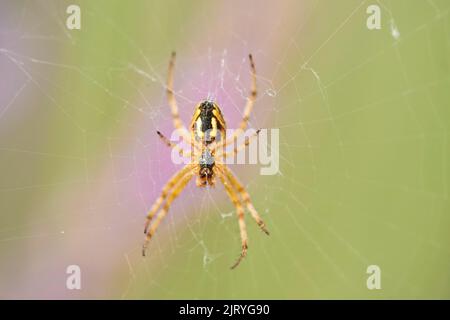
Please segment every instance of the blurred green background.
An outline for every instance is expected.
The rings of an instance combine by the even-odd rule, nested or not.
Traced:
[[[449,108],[450,96],[450,47],[449,2],[445,0],[335,1],[318,0],[286,1],[0,1],[0,298],[191,299],[241,298],[306,299],[450,298],[449,194],[450,174]],[[175,89],[182,119],[187,123],[198,100],[213,96],[221,106],[230,129],[238,125],[249,87],[248,52],[254,55],[257,70],[259,97],[250,121],[253,128],[280,128],[280,172],[274,176],[259,175],[259,165],[235,165],[231,167],[250,191],[253,201],[272,234],[267,238],[248,217],[249,255],[235,271],[228,270],[240,251],[239,230],[234,210],[222,187],[210,190],[198,190],[193,182],[176,201],[150,245],[148,257],[141,257],[142,232],[145,214],[170,176],[180,167],[170,162],[170,150],[160,142],[154,131],[160,130],[170,137],[172,121],[163,90],[170,51],[177,50]],[[82,269],[82,290],[66,289],[67,266],[76,264]],[[67,6],[76,3],[81,9],[81,30],[66,29]],[[374,4],[381,8],[381,30],[368,30],[366,7]],[[367,290],[367,266],[378,265],[381,270],[381,290]]]

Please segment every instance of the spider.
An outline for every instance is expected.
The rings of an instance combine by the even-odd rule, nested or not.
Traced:
[[[256,71],[251,53],[249,58],[251,73],[251,91],[246,103],[243,116],[238,129],[234,131],[230,138],[226,140],[226,124],[220,108],[214,101],[206,100],[197,104],[188,131],[179,117],[177,104],[173,89],[173,75],[176,55],[174,51],[171,56],[169,64],[166,90],[174,127],[191,146],[190,151],[186,151],[165,137],[161,132],[157,131],[158,135],[166,145],[178,151],[181,156],[190,158],[190,162],[172,176],[163,188],[161,194],[155,201],[147,215],[144,231],[146,235],[142,250],[143,257],[148,244],[161,222],[167,214],[171,204],[187,185],[193,176],[197,176],[197,187],[214,186],[215,182],[215,176],[219,178],[236,210],[240,229],[241,243],[241,253],[231,269],[236,268],[247,254],[247,233],[244,218],[244,208],[245,206],[262,231],[269,235],[264,223],[251,202],[249,194],[225,163],[224,159],[236,154],[250,143],[250,139],[258,134],[259,130],[249,137],[247,136],[244,143],[230,152],[225,151],[225,147],[233,143],[244,131],[247,126],[249,118],[257,96],[256,83]]]

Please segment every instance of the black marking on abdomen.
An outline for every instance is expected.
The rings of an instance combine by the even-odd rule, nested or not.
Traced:
[[[214,106],[213,102],[209,101],[205,101],[201,103],[200,107],[199,107],[201,111],[199,116],[202,124],[201,129],[202,133],[212,129],[212,122]]]

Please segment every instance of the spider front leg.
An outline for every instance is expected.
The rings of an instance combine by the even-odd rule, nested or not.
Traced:
[[[151,208],[148,214],[147,215],[146,221],[144,229],[144,233],[147,233],[147,229],[153,218],[156,214],[158,210],[163,202],[167,197],[169,195],[169,191],[175,186],[179,179],[185,175],[188,172],[194,168],[194,165],[190,164],[188,164],[172,176],[171,178],[166,184],[163,188],[161,194],[154,203]]]
[[[239,265],[243,258],[245,258],[247,254],[248,245],[247,243],[248,239],[244,217],[244,210],[240,200],[238,196],[229,183],[227,182],[225,177],[220,170],[215,170],[215,172],[219,177],[221,181],[224,186],[227,193],[234,206],[236,207],[236,211],[238,218],[240,230],[241,240],[242,246],[242,250],[240,255],[236,262],[231,266],[231,270],[235,268]]]
[[[142,249],[142,253],[145,257],[145,252],[149,241],[156,231],[159,225],[166,215],[167,214],[171,204],[176,197],[181,193],[191,179],[195,173],[195,166],[193,170],[191,167],[191,170],[183,176],[175,188],[167,197],[166,203],[164,205],[161,209],[159,213],[147,233],[147,229],[148,225],[151,221],[149,219],[146,228],[146,237]]]
[[[248,193],[243,186],[234,175],[229,168],[225,165],[220,165],[221,170],[231,184],[241,196],[243,201],[245,204],[251,215],[263,232],[269,235],[269,231],[267,230],[264,222],[254,207],[251,201],[250,197]]]

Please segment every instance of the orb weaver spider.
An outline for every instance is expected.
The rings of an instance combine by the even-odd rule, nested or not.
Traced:
[[[256,71],[251,53],[249,58],[251,73],[251,91],[246,103],[242,120],[238,129],[234,131],[230,138],[226,140],[226,124],[220,108],[215,102],[208,100],[202,101],[195,107],[189,131],[185,127],[179,116],[177,103],[173,89],[173,74],[176,55],[174,51],[170,58],[166,88],[168,101],[171,111],[174,127],[191,146],[191,150],[187,151],[171,141],[158,131],[158,135],[166,145],[178,151],[181,156],[190,157],[191,161],[173,175],[163,188],[161,193],[152,206],[147,216],[144,231],[146,235],[142,250],[144,256],[148,244],[161,222],[168,212],[171,204],[186,186],[193,176],[197,175],[197,187],[203,187],[207,185],[214,186],[216,175],[220,179],[231,201],[235,207],[239,223],[242,249],[237,261],[230,267],[233,269],[238,266],[247,253],[247,233],[244,218],[244,206],[245,206],[262,231],[269,235],[264,223],[251,202],[249,194],[225,163],[224,159],[236,154],[250,143],[250,139],[258,134],[259,130],[249,137],[245,137],[245,142],[240,146],[235,148],[230,152],[225,151],[225,147],[235,142],[238,137],[243,134],[246,127],[257,96],[256,83]]]

